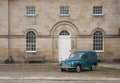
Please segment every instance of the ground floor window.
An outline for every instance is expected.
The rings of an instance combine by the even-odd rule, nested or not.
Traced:
[[[93,50],[98,51],[103,51],[103,35],[101,31],[95,31],[94,35],[93,36]]]
[[[31,52],[37,51],[36,50],[36,35],[33,31],[29,31],[26,36],[26,51]]]

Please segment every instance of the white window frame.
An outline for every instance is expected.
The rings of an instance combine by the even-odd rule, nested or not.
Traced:
[[[33,31],[28,31],[26,35],[26,52],[32,53],[37,52],[36,37],[36,33]],[[30,37],[31,39],[31,35],[29,35],[29,40],[28,38],[28,33],[31,33],[29,32],[33,32],[35,37],[36,38],[32,39],[32,41],[36,41],[31,43],[31,42],[30,39],[31,40]],[[32,49],[31,51],[32,47],[31,45],[35,45],[35,47],[33,51]],[[28,50],[29,48],[30,50]],[[28,43],[28,41],[29,41],[29,42]],[[28,46],[27,47],[27,45],[28,45]]]
[[[92,12],[94,16],[103,16],[103,6],[93,6],[93,9]],[[95,9],[95,7],[97,8]],[[100,9],[100,8],[102,8]],[[101,11],[100,11],[101,10]],[[95,12],[96,11],[96,12]],[[101,13],[100,13],[101,12]]]
[[[70,16],[70,6],[60,6],[59,8],[60,10],[59,11],[59,15],[62,16]],[[65,12],[69,11],[68,12],[68,13]],[[62,7],[62,9],[60,8]],[[61,14],[61,12],[62,12],[62,13]]]
[[[95,31],[93,35],[93,50],[97,52],[104,52],[104,37],[102,32],[100,31],[101,32],[103,37],[102,40],[102,50],[98,50],[94,49],[94,35],[96,31]]]
[[[26,6],[25,13],[26,16],[36,16],[36,7],[34,6]]]

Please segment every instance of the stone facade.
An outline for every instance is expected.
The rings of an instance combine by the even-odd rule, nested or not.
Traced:
[[[66,30],[70,33],[72,44],[71,48],[71,52],[75,50],[93,50],[93,35],[96,30],[100,30],[103,34],[103,39],[104,43],[103,48],[105,49],[101,52],[98,52],[98,56],[100,60],[105,61],[109,61],[109,62],[117,60],[120,60],[120,8],[120,0],[0,0],[0,13],[1,11],[0,18],[0,60],[2,61],[6,60],[9,56],[13,57],[14,61],[19,62],[25,62],[26,60],[26,56],[30,53],[26,52],[26,33],[30,31],[34,31],[37,35],[36,40],[36,52],[35,52],[31,54],[39,56],[43,55],[44,56],[46,60],[50,60],[52,61],[57,60],[58,62],[58,42],[59,34],[62,30]],[[34,16],[26,16],[25,12],[26,10],[26,6],[35,6],[36,8],[36,15]],[[93,10],[93,6],[103,6],[103,15],[101,16],[94,16],[92,12]],[[70,15],[68,16],[62,16],[60,15],[60,11],[59,7],[62,6],[69,6],[70,8]]]

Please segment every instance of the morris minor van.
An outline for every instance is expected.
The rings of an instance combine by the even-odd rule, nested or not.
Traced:
[[[70,70],[68,69],[73,69],[77,72],[79,72],[84,68],[89,68],[94,71],[95,71],[98,64],[97,53],[95,51],[83,50],[78,50],[76,51],[75,51],[70,55],[68,59],[61,61],[60,65],[61,69],[61,71]]]

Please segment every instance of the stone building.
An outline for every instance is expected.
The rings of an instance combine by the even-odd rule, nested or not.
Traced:
[[[0,18],[0,61],[3,61],[7,59],[12,56],[13,60],[17,62],[24,62],[26,61],[28,56],[32,55],[33,57],[36,56],[41,56],[45,57],[45,60],[50,61],[59,61],[68,57],[69,54],[75,50],[94,50],[98,53],[98,58],[103,61],[110,61],[108,62],[116,61],[120,60],[120,0],[0,0],[0,13],[1,11]]]

